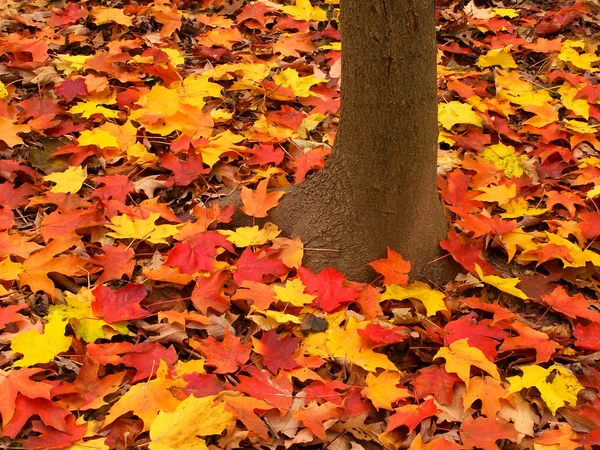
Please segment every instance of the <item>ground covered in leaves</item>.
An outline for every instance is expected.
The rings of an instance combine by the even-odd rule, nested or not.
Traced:
[[[264,217],[282,195],[272,189],[303,181],[309,172],[324,167],[338,123],[341,50],[337,2],[216,0],[170,2],[4,0],[0,18],[0,445],[16,449],[233,449],[237,448],[422,449],[591,449],[600,444],[600,244],[600,216],[597,199],[600,194],[600,103],[599,2],[439,1],[437,12],[439,53],[440,191],[453,217],[452,231],[441,246],[466,270],[445,287],[409,281],[410,265],[390,248],[388,257],[371,264],[383,277],[372,285],[356,284],[331,268],[316,274],[300,266],[305,250],[299,238],[283,237],[275,225],[235,228],[228,225],[236,208],[253,217]],[[220,207],[216,201],[242,188],[240,205]]]

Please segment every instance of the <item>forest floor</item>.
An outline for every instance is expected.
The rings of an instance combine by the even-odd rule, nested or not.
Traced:
[[[0,449],[145,449],[326,448],[332,450],[399,448],[576,450],[600,447],[600,211],[600,83],[600,8],[597,0],[555,2],[526,0],[440,1],[437,9],[440,145],[438,186],[454,222],[443,247],[465,270],[445,287],[410,281],[410,265],[393,251],[372,265],[382,276],[370,285],[353,282],[331,268],[316,274],[300,266],[304,252],[301,240],[282,236],[276,226],[234,228],[228,224],[235,209],[259,218],[279,202],[279,194],[266,190],[301,182],[312,171],[322,168],[334,142],[339,111],[340,65],[339,2],[216,0],[170,2],[3,0],[0,25]],[[220,209],[214,201],[242,188],[241,204]]]

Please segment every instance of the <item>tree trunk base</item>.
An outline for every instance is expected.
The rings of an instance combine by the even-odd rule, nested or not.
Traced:
[[[328,167],[310,176],[302,183],[286,189],[279,206],[269,211],[269,217],[255,220],[239,211],[233,217],[233,226],[249,226],[254,223],[261,226],[266,222],[273,222],[290,238],[300,237],[305,247],[303,266],[317,273],[329,266],[335,268],[352,281],[371,282],[379,276],[367,263],[386,257],[388,246],[411,262],[410,278],[443,286],[460,272],[460,268],[451,257],[443,257],[438,241],[446,236],[447,226],[439,201],[435,198],[429,207],[410,215],[400,222],[381,224],[389,219],[377,209],[377,200],[360,211],[355,210],[354,203],[343,183],[335,174],[340,172]],[[235,202],[236,196],[229,196],[227,203]],[[404,202],[399,201],[398,209],[402,211]]]

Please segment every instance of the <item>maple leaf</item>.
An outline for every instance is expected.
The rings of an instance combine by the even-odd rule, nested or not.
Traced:
[[[285,13],[292,16],[298,20],[311,21],[324,21],[328,20],[327,17],[326,12],[320,8],[311,6],[310,0],[296,0],[295,6],[284,6],[280,9]]]
[[[173,395],[171,389],[178,386],[184,386],[186,383],[179,379],[171,379],[167,378],[167,367],[164,361],[161,361],[156,374],[156,378],[143,383],[135,384],[121,397],[112,405],[107,414],[102,427],[105,428],[111,424],[121,416],[131,411],[143,421],[143,430],[148,431],[152,423],[160,412],[171,412],[180,404],[180,400],[176,399]]]
[[[29,133],[31,130],[30,126],[21,124],[16,124],[11,120],[4,117],[0,117],[0,140],[5,142],[9,147],[13,147],[17,145],[23,145],[24,143],[21,137],[18,136],[17,133]]]
[[[455,383],[460,380],[455,374],[447,372],[442,366],[432,365],[418,371],[419,375],[411,382],[414,388],[416,398],[423,398],[427,395],[432,394],[441,405],[447,405],[451,403],[453,396]]]
[[[126,15],[122,9],[98,6],[99,7],[92,7],[91,14],[94,18],[94,23],[97,25],[101,25],[112,22],[128,27],[132,26],[132,21],[130,17]]]
[[[292,404],[294,389],[285,372],[281,371],[277,376],[273,377],[266,370],[261,370],[254,366],[249,366],[244,369],[250,376],[242,375],[238,376],[240,383],[233,388],[234,390],[245,393],[253,397],[267,402],[283,411],[289,410]]]
[[[460,339],[439,350],[433,358],[443,358],[446,360],[445,369],[447,372],[456,373],[460,379],[464,382],[469,390],[470,372],[471,365],[477,367],[491,375],[495,379],[500,380],[500,375],[495,364],[488,360],[481,350],[475,347],[469,346],[468,339]]]
[[[345,278],[343,274],[330,267],[326,267],[319,274],[315,274],[305,267],[298,268],[298,275],[306,287],[305,291],[309,294],[315,296],[313,304],[327,312],[331,312],[346,304],[353,302],[358,298],[358,291],[344,285]]]
[[[100,366],[88,358],[85,358],[82,366],[79,371],[75,380],[71,383],[63,381],[60,385],[52,387],[52,396],[60,399],[56,402],[61,406],[68,410],[83,409],[96,409],[102,407],[107,403],[104,399],[104,397],[117,391],[126,375],[126,371],[107,375],[100,378],[98,375],[98,370]]]
[[[248,215],[259,218],[266,217],[268,216],[268,210],[278,205],[281,198],[285,193],[283,192],[273,192],[267,193],[267,187],[269,180],[265,179],[259,183],[255,191],[253,191],[245,187],[242,187],[240,197],[243,203],[241,210]]]
[[[499,349],[500,352],[522,349],[535,349],[536,353],[536,363],[543,363],[549,361],[556,350],[560,345],[549,338],[548,334],[529,327],[523,323],[516,321],[511,324],[511,328],[520,335],[517,337],[509,337],[505,339]]]
[[[399,407],[394,410],[394,414],[390,416],[386,432],[387,433],[401,426],[406,426],[411,433],[421,421],[436,414],[438,409],[433,400],[434,399],[430,399],[418,405],[404,405]]]
[[[226,230],[218,230],[218,232],[224,235],[228,241],[232,242],[236,247],[247,247],[253,245],[263,245],[277,237],[281,232],[274,224],[267,222],[261,230],[259,226],[247,227],[239,227],[234,230],[236,231]]]
[[[50,190],[50,192],[57,193],[75,193],[79,191],[87,177],[87,172],[86,168],[78,167],[69,167],[63,172],[57,172],[43,177],[44,181],[54,182],[56,184]]]
[[[206,364],[215,367],[214,373],[231,373],[236,371],[241,365],[246,363],[250,357],[251,347],[251,343],[242,344],[240,338],[232,335],[229,330],[225,329],[223,340],[221,343],[211,336],[205,339],[191,341],[190,345],[203,353],[206,357]]]
[[[517,431],[513,425],[499,421],[494,417],[479,417],[475,419],[470,416],[462,423],[460,430],[460,434],[463,444],[469,448],[480,448],[484,450],[497,450],[496,440],[505,439],[515,442],[519,441]]]
[[[537,365],[522,366],[518,368],[523,372],[523,376],[518,376],[508,377],[507,380],[510,384],[509,392],[517,392],[524,388],[536,387],[540,393],[542,398],[552,413],[555,414],[558,409],[568,403],[574,405],[577,403],[577,394],[583,387],[569,370],[562,366],[555,364],[546,369]],[[556,376],[549,382],[548,380],[550,376],[556,370]]]
[[[331,403],[324,403],[320,405],[313,401],[309,404],[303,406],[293,413],[293,417],[302,421],[303,425],[307,428],[317,437],[325,442],[328,440],[326,432],[326,427],[332,425],[333,420],[343,416],[343,409]]]
[[[124,275],[131,278],[135,265],[134,257],[135,253],[133,249],[119,242],[116,246],[108,245],[103,245],[100,249],[104,254],[92,256],[90,260],[93,264],[104,268],[101,275],[95,282],[101,284],[111,280],[119,280]]]
[[[77,294],[67,293],[65,297],[66,304],[56,305],[52,305],[49,309],[50,313],[61,317],[69,321],[77,336],[87,342],[94,342],[98,339],[108,338],[113,333],[128,334],[128,329],[126,324],[114,324],[110,325],[99,317],[93,310],[94,295],[89,288],[82,288]]]
[[[400,384],[401,374],[384,371],[376,376],[371,373],[367,374],[365,382],[367,387],[362,390],[361,394],[369,399],[376,408],[393,409],[392,404],[400,400],[412,397],[412,394],[407,389],[396,387]]]
[[[154,244],[168,244],[166,238],[171,237],[176,234],[180,225],[172,225],[168,224],[162,225],[156,225],[155,223],[160,217],[160,213],[151,213],[147,219],[137,219],[131,220],[129,216],[125,215],[115,216],[111,218],[111,225],[107,225],[112,231],[106,234],[112,237],[119,239],[136,239],[145,240]]]
[[[445,103],[440,103],[438,106],[438,120],[446,129],[450,130],[455,124],[469,124],[481,127],[483,123],[482,119],[472,108],[472,106],[458,101],[453,101]]]
[[[465,393],[463,397],[463,403],[465,410],[469,409],[475,401],[480,400],[482,404],[480,412],[489,418],[495,418],[497,414],[502,408],[500,400],[506,397],[509,392],[500,381],[488,376],[483,377],[475,377],[471,379],[469,388]]]
[[[228,298],[223,294],[223,290],[225,281],[228,277],[228,273],[224,271],[217,271],[205,277],[201,276],[196,280],[196,284],[191,295],[192,302],[196,308],[204,314],[208,314],[209,307],[219,313],[222,313],[228,309],[230,305]]]
[[[273,286],[273,290],[275,294],[275,298],[280,301],[291,304],[293,306],[301,307],[311,303],[316,299],[316,296],[305,293],[306,288],[300,278],[291,280],[287,280],[285,286]]]
[[[600,322],[600,312],[593,309],[589,309],[589,306],[600,306],[600,302],[595,302],[587,300],[580,292],[574,296],[569,296],[563,286],[557,286],[551,294],[542,294],[542,300],[554,310],[572,318],[583,318],[589,320],[594,323]]]
[[[215,401],[217,396],[209,396],[201,398],[191,396],[184,400],[171,412],[160,411],[150,427],[150,435],[151,441],[149,445],[150,450],[190,450],[195,449],[200,450],[209,448],[202,437],[219,434],[226,428],[235,421],[234,415],[225,410],[225,403]]]
[[[384,276],[384,284],[388,285],[393,284],[404,286],[408,285],[408,275],[407,275],[411,268],[410,262],[404,260],[401,255],[387,246],[387,253],[388,257],[384,259],[379,259],[368,264],[379,273]]]
[[[428,316],[433,316],[439,311],[447,311],[447,307],[445,305],[443,300],[445,297],[444,293],[431,289],[427,284],[417,281],[406,287],[398,285],[387,285],[386,290],[382,295],[380,301],[393,299],[398,300],[402,300],[410,298],[415,298],[422,302],[426,309]]]
[[[328,329],[327,332],[317,333],[310,335],[303,340],[303,344],[306,350],[309,354],[321,357],[325,357],[340,358],[357,365],[371,372],[375,372],[379,368],[386,369],[392,371],[397,371],[396,366],[383,354],[374,352],[365,339],[358,334],[358,330],[363,329],[368,325],[368,322],[357,322],[354,318],[350,318],[345,328],[337,327]]]
[[[72,337],[65,336],[65,331],[67,323],[59,315],[53,314],[47,316],[47,322],[44,327],[43,334],[33,329],[19,334],[15,337],[11,339],[11,351],[22,354],[23,358],[17,361],[12,365],[15,367],[26,367],[40,363],[46,363],[51,361],[59,354],[68,350],[71,347]]]
[[[523,299],[527,299],[529,296],[515,286],[520,282],[519,278],[504,278],[494,275],[484,275],[481,269],[478,264],[475,264],[475,270],[480,280],[489,285],[493,286],[502,291],[510,294],[516,297]]]
[[[278,338],[278,333],[274,330],[264,332],[260,340],[252,338],[254,351],[263,356],[262,364],[274,374],[278,373],[279,369],[292,369],[298,366],[297,362],[291,358],[297,347],[301,339],[293,337],[286,337]]]
[[[476,65],[481,68],[490,67],[497,65],[503,68],[517,68],[518,66],[514,60],[510,52],[512,46],[508,46],[500,49],[492,49],[488,51],[486,55],[483,55],[478,58]]]
[[[377,347],[395,344],[401,342],[407,338],[407,329],[403,327],[393,327],[393,326],[385,328],[377,323],[372,323],[363,329],[358,330],[358,334],[364,338],[375,348]]]
[[[148,315],[148,311],[140,307],[139,303],[146,298],[147,293],[145,287],[139,284],[129,283],[122,288],[116,291],[102,285],[95,288],[92,292],[95,299],[91,306],[94,313],[103,318],[107,323],[111,324],[119,321],[134,320],[142,318]]]
[[[51,391],[53,387],[51,383],[32,381],[31,377],[44,371],[44,369],[38,368],[26,368],[18,370],[11,370],[7,372],[0,371],[0,414],[4,425],[8,424],[11,420],[15,412],[15,404],[17,396],[19,393],[30,398],[41,398],[51,400],[52,396]]]

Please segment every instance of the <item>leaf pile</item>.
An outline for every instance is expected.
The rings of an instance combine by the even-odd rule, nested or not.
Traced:
[[[600,443],[600,303],[595,299],[600,291],[600,215],[596,199],[600,196],[600,102],[598,41],[600,12],[596,2],[490,2],[440,1],[437,7],[440,141],[439,182],[442,197],[453,216],[453,228],[442,246],[466,271],[442,290],[409,279],[411,265],[393,250],[371,266],[382,275],[383,285],[356,284],[331,267],[317,274],[301,266],[304,249],[300,238],[283,237],[275,224],[236,228],[229,225],[236,209],[254,218],[267,217],[282,195],[273,189],[304,181],[309,172],[323,167],[335,136],[339,110],[340,66],[339,2],[225,0],[130,2],[7,2],[0,16],[0,444],[13,449],[108,449],[147,448],[151,450],[260,448],[415,449],[591,449]],[[241,190],[239,205],[221,206],[236,188]]]

